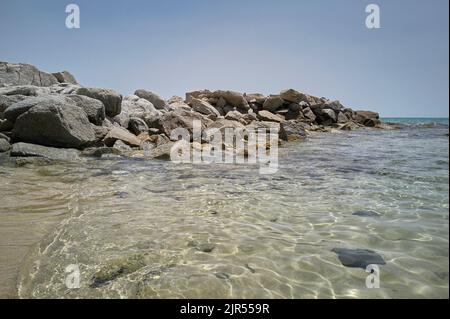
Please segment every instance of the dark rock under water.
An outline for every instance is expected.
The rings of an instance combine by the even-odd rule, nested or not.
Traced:
[[[378,213],[373,211],[357,211],[352,214],[352,215],[356,216],[365,217],[379,217],[382,216]]]
[[[385,265],[386,263],[381,255],[372,250],[360,249],[335,248],[331,250],[336,253],[339,259],[344,266],[348,267],[357,268],[361,268],[365,269],[369,265],[374,264],[381,265]]]

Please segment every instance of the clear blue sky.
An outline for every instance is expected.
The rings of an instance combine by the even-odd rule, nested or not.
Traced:
[[[449,33],[448,0],[204,0],[110,1],[60,0],[46,1],[0,0],[0,60],[31,63],[46,71],[70,70],[84,86],[109,87],[127,95],[139,88],[151,89],[167,98],[194,89],[230,89],[246,92],[276,93],[285,88],[293,88],[316,95],[337,99],[354,109],[371,109],[379,111],[382,116],[409,116],[448,117],[449,92]],[[365,6],[371,2],[381,6],[381,30],[368,30],[365,26]],[[70,30],[65,27],[65,6],[70,3],[79,4],[81,11],[81,29]]]

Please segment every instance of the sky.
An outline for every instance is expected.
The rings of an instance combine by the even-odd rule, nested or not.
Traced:
[[[131,94],[137,89],[148,89],[168,98],[174,95],[184,96],[185,92],[198,89],[227,89],[251,93],[275,94],[290,87],[310,94],[339,100],[348,107],[379,111],[382,117],[449,117],[449,0],[185,0],[130,0],[126,1],[86,0],[0,0],[0,61],[30,63],[47,72],[69,70],[83,86],[111,88],[125,95]],[[364,8],[372,2],[380,6],[380,29],[367,29],[365,22],[367,15]],[[80,7],[80,29],[67,29],[65,23],[67,14],[64,9],[72,2]]]

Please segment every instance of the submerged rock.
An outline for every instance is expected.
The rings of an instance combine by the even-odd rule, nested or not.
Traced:
[[[359,249],[335,248],[331,251],[337,254],[339,259],[344,266],[354,268],[361,268],[366,269],[367,266],[373,264],[381,265],[385,265],[386,263],[382,257],[382,256],[371,250]]]
[[[145,255],[143,254],[135,254],[122,259],[117,259],[110,261],[100,268],[92,277],[90,287],[97,288],[108,284],[112,281],[120,277],[125,276],[134,272],[146,266]]]
[[[119,149],[111,147],[95,147],[91,148],[88,148],[82,151],[82,155],[84,156],[95,157],[101,157],[105,155],[121,155],[121,151]]]
[[[132,148],[121,140],[117,140],[114,144],[113,149],[114,149],[120,153],[126,153],[132,151]]]
[[[353,215],[363,217],[379,217],[382,216],[378,213],[373,211],[357,211],[352,214]]]
[[[346,123],[339,126],[340,131],[341,130],[348,131],[352,131],[357,129],[361,127],[361,125],[356,123],[352,121],[350,121]]]
[[[201,244],[200,244],[195,248],[199,251],[207,253],[212,252],[215,248],[215,244],[209,243],[203,243]]]
[[[189,241],[187,246],[190,247],[192,247],[201,252],[203,252],[207,253],[212,252],[215,248],[216,245],[212,243],[199,243],[195,241]]]
[[[11,152],[11,157],[39,157],[51,160],[62,161],[75,161],[79,160],[79,151],[75,149],[64,149],[49,147],[38,145],[26,143],[16,143],[12,145]]]
[[[219,273],[215,273],[215,276],[219,279],[225,280],[229,280],[230,279],[230,275],[224,272],[217,272]]]
[[[171,150],[175,143],[173,142],[170,142],[163,144],[151,149],[148,149],[148,151],[145,151],[145,157],[149,158],[165,160],[169,160],[171,159],[170,154],[171,154]]]

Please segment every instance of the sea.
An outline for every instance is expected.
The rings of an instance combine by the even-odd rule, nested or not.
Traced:
[[[312,298],[449,298],[449,118],[383,118],[384,122],[403,123],[405,128],[395,130],[363,129],[349,132],[315,133],[304,141],[283,144],[279,150],[279,170],[274,174],[263,176],[255,165],[212,164],[177,164],[169,161],[116,158],[88,159],[74,163],[64,163],[16,165],[0,154],[0,298]],[[347,258],[338,252],[350,252]],[[375,272],[366,267],[371,263]]]

